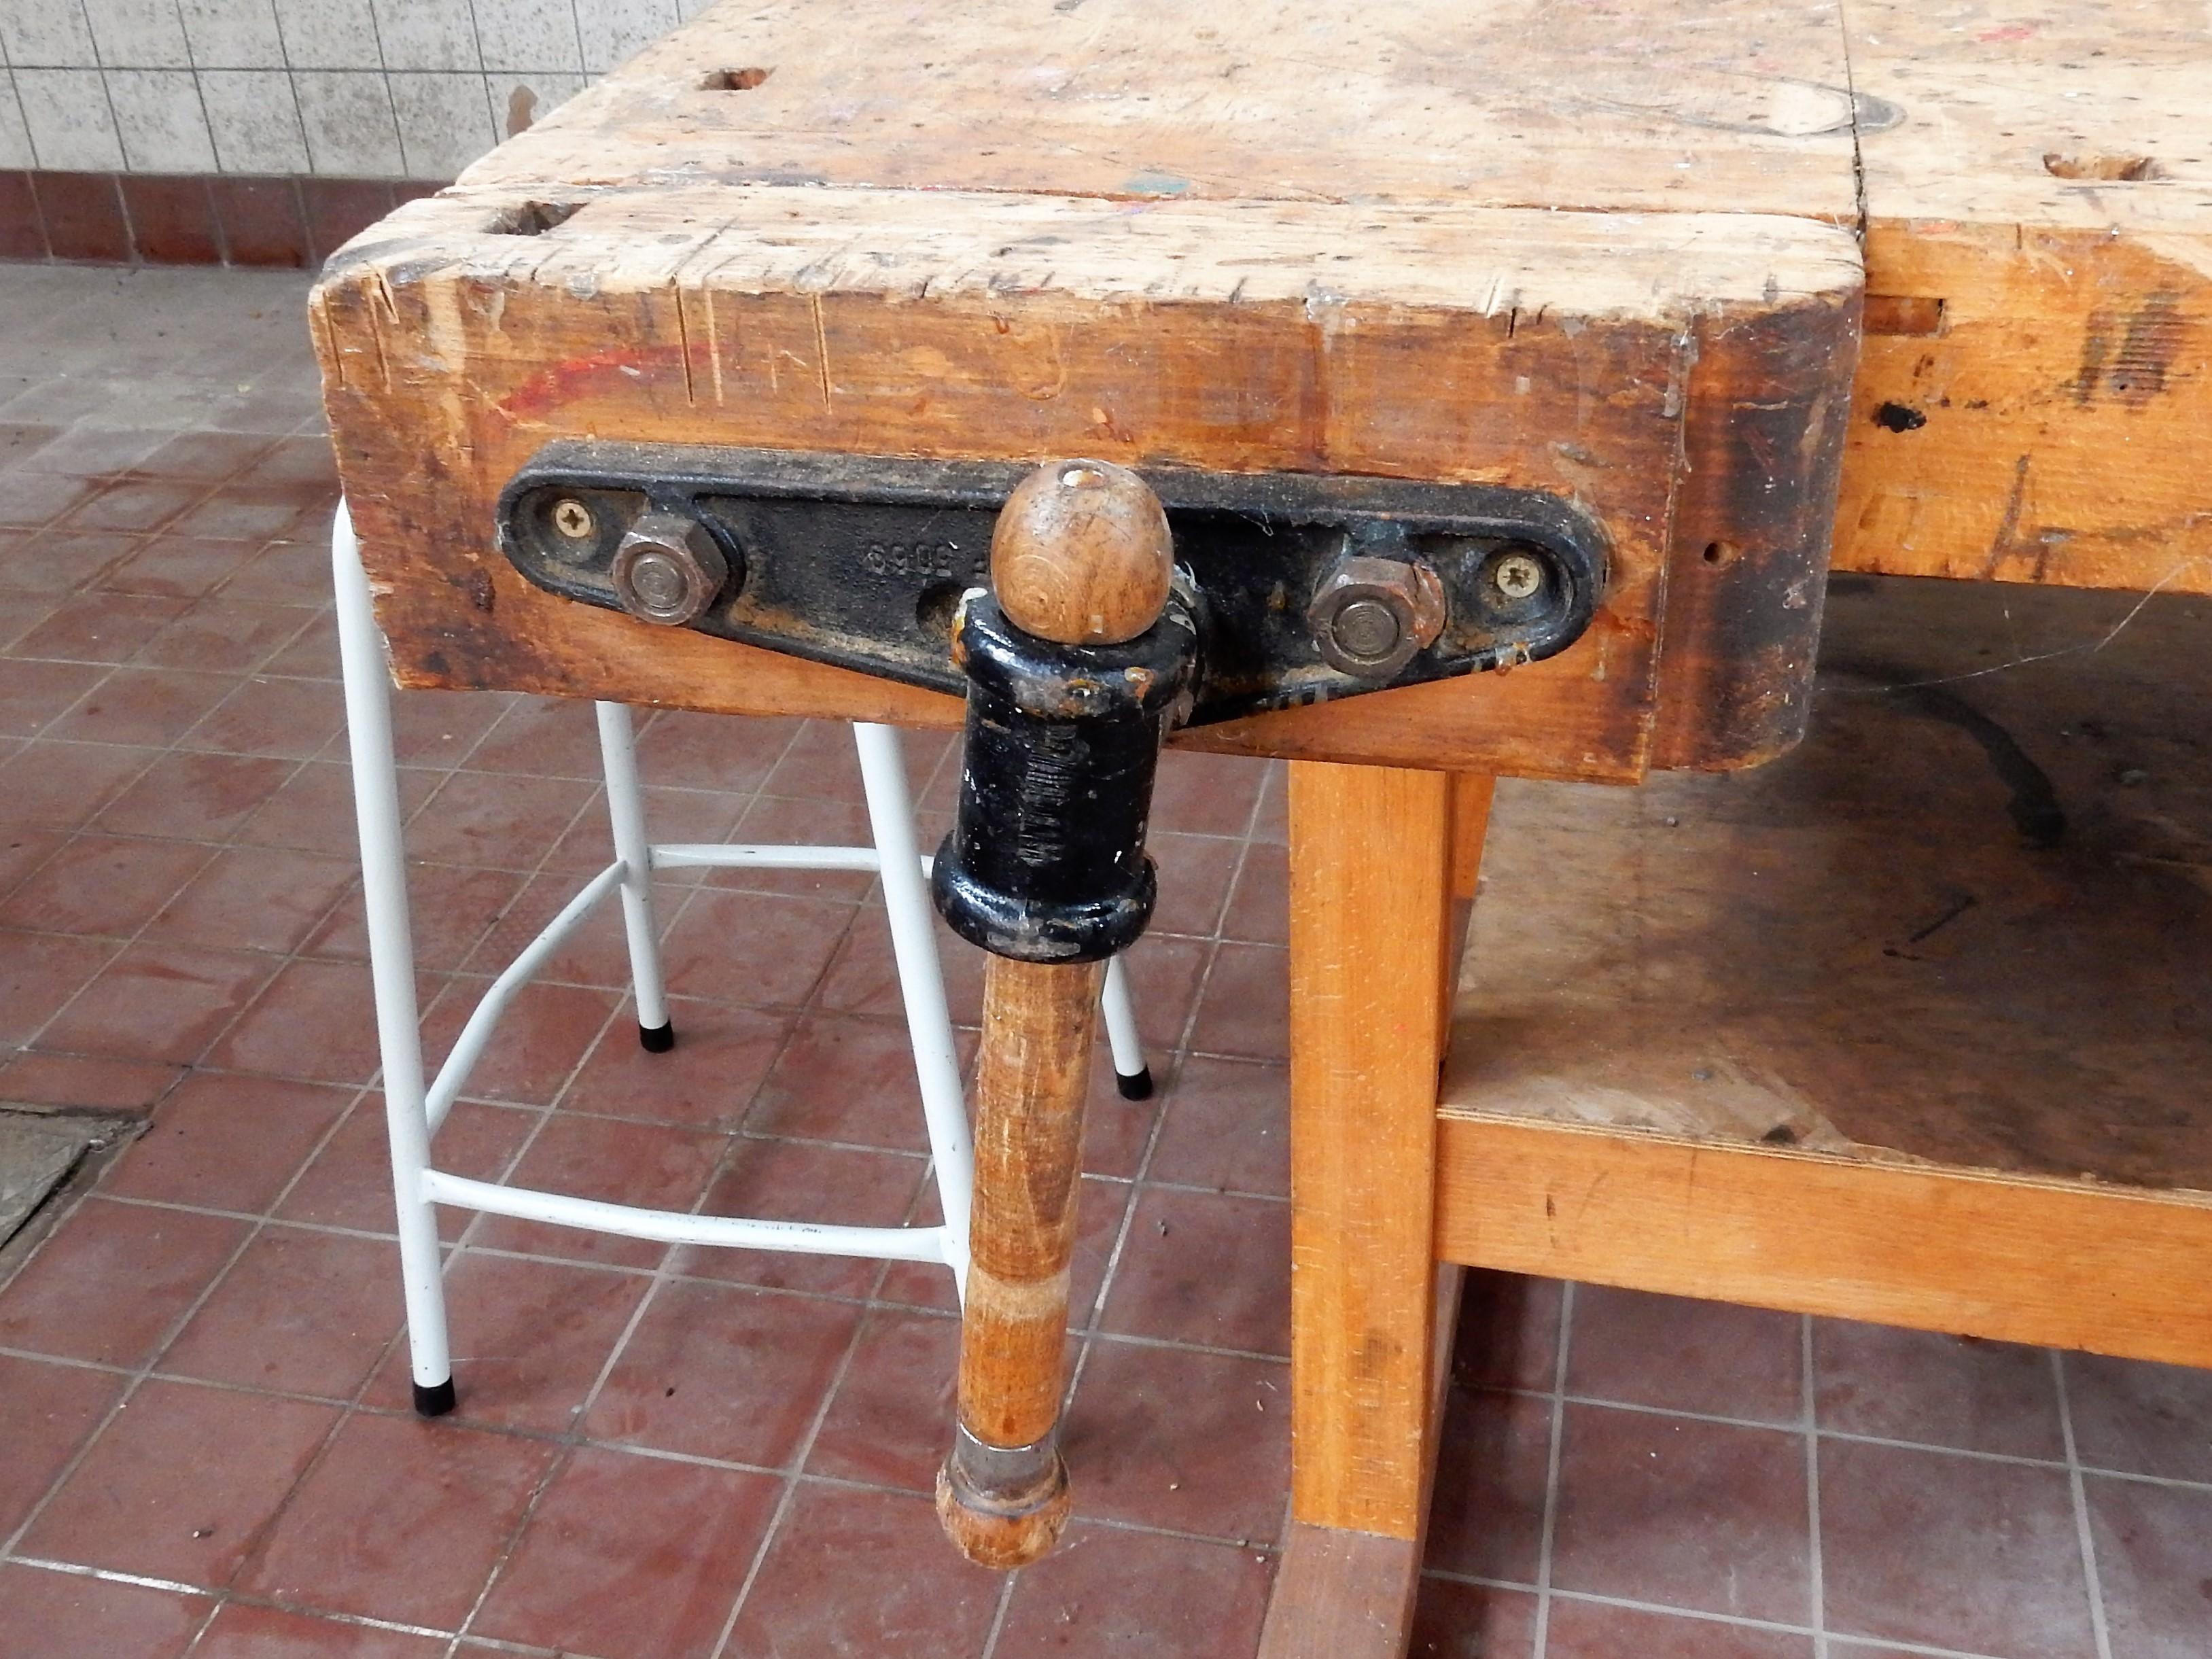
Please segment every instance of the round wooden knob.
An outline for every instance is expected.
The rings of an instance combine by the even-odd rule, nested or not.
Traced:
[[[1172,542],[1163,507],[1148,486],[1128,469],[1103,460],[1076,459],[1048,462],[1018,483],[998,516],[990,552],[993,584],[1000,609],[1013,625],[1039,638],[1066,645],[1121,644],[1145,632],[1160,616],[1169,596],[1173,563]]]

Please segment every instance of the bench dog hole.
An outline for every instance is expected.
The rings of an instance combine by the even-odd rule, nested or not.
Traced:
[[[2051,151],[2042,157],[2045,170],[2054,177],[2069,179],[2132,182],[2158,179],[2165,175],[2152,157],[2106,155],[2069,155]]]
[[[525,236],[539,235],[567,222],[585,204],[581,203],[555,203],[526,202],[500,211],[489,228],[491,234]]]

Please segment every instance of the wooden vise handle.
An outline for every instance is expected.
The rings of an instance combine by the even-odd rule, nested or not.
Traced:
[[[1012,495],[997,523],[990,556],[994,596],[972,596],[958,623],[955,649],[971,681],[959,817],[933,877],[939,905],[956,930],[993,952],[987,969],[976,1107],[976,1167],[963,1310],[956,1440],[938,1481],[938,1510],[948,1534],[969,1559],[999,1569],[1024,1565],[1049,1550],[1070,1512],[1069,1481],[1057,1445],[1085,1107],[1102,963],[1140,933],[1152,907],[1154,877],[1142,840],[1161,734],[1191,659],[1188,629],[1154,629],[1170,599],[1173,552],[1162,507],[1136,474],[1100,461],[1060,461],[1036,469]]]

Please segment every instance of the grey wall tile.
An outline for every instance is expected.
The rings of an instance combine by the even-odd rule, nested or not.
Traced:
[[[530,70],[580,72],[583,66],[574,0],[473,0],[484,64],[491,70]]]
[[[188,70],[113,70],[107,71],[107,89],[127,168],[137,173],[200,173],[216,171],[216,156],[198,82]]]
[[[584,88],[584,79],[580,75],[540,72],[489,76],[494,118],[502,138],[528,129]]]
[[[575,0],[586,71],[596,74],[606,71],[673,28],[678,21],[674,0]]]
[[[22,116],[11,72],[0,72],[0,169],[27,169],[37,165]]]
[[[191,60],[175,0],[82,0],[102,64],[122,68],[190,68]]]
[[[0,0],[0,167],[451,177],[501,137],[535,121],[703,3],[703,0]]]
[[[204,71],[198,76],[220,171],[240,173],[289,173],[308,172],[309,160],[291,76],[281,70]]]
[[[468,0],[374,0],[385,67],[387,70],[448,71],[481,69],[475,24]]]
[[[289,64],[295,69],[366,69],[380,67],[382,62],[370,0],[276,0],[277,15]]]
[[[15,70],[16,87],[36,161],[40,167],[65,170],[116,170],[122,166],[122,153],[100,73],[97,70],[31,68]]]
[[[12,65],[45,67],[91,66],[98,62],[91,32],[78,0],[0,0],[0,47]]]
[[[482,74],[394,74],[389,77],[392,100],[398,111],[403,144],[404,177],[448,179],[491,149],[496,141],[485,78]]]
[[[287,63],[272,0],[177,0],[194,65],[204,69],[283,68]]]
[[[398,176],[404,172],[403,155],[386,77],[374,72],[298,71],[294,76],[311,167],[317,173],[380,177]]]

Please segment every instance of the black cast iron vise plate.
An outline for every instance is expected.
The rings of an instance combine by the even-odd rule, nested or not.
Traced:
[[[1346,476],[1218,473],[1140,466],[1167,511],[1179,568],[1198,599],[1200,675],[1189,723],[1200,724],[1542,659],[1565,648],[1586,629],[1603,584],[1605,545],[1595,523],[1560,497],[1540,492]],[[611,573],[625,534],[648,511],[693,520],[707,527],[728,568],[720,592],[686,626],[714,635],[961,696],[966,681],[949,655],[950,622],[963,592],[985,584],[994,515],[1028,465],[569,440],[543,449],[503,490],[497,509],[501,550],[526,577],[542,588],[592,605],[623,609]],[[1427,568],[1443,603],[1433,638],[1401,664],[1350,673],[1327,659],[1310,616],[1316,592],[1351,560],[1372,573],[1376,559]]]

